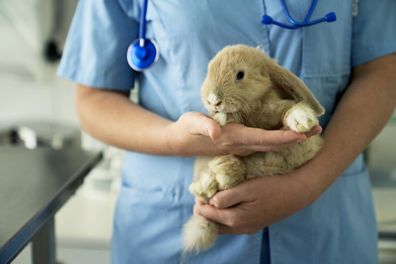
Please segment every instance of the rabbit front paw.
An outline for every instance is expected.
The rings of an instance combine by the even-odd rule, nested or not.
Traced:
[[[225,126],[227,123],[227,117],[226,113],[223,113],[219,112],[221,113],[216,113],[213,117],[214,120],[221,126]]]
[[[298,103],[289,109],[286,113],[284,117],[284,125],[292,130],[300,133],[304,133],[310,131],[314,126],[318,125],[318,120],[313,110],[306,105],[302,103]]]

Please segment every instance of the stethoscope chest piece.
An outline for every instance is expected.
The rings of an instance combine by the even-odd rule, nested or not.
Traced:
[[[156,42],[152,40],[148,39],[137,39],[132,43],[131,43],[128,49],[127,54],[127,60],[130,67],[136,71],[142,71],[150,67],[159,57],[158,46]]]

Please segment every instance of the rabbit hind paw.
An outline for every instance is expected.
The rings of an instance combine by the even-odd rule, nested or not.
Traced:
[[[219,190],[225,190],[231,188],[236,185],[243,181],[245,176],[245,166],[242,161],[238,158],[232,155],[228,155],[224,156],[218,157],[209,163],[209,167],[215,176],[218,186]]]
[[[216,180],[213,174],[210,173],[206,171],[203,171],[200,176],[200,180],[192,182],[189,187],[189,191],[197,197],[202,201],[207,202],[218,190],[218,188]]]

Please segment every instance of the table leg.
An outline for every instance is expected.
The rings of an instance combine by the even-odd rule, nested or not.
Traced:
[[[56,251],[55,230],[54,217],[51,217],[45,225],[37,232],[33,238],[32,243],[32,264],[56,264]]]

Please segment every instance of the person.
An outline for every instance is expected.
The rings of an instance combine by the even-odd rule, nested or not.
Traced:
[[[195,155],[247,154],[256,151],[271,151],[307,138],[287,130],[269,131],[230,124],[222,128],[206,116],[200,100],[200,88],[210,59],[226,45],[239,43],[259,47],[282,65],[301,77],[326,109],[326,114],[320,119],[325,144],[321,152],[304,166],[286,175],[257,178],[215,195],[208,204],[195,203],[194,211],[221,224],[221,235],[213,247],[197,255],[188,256],[186,263],[377,263],[377,234],[368,173],[361,153],[384,125],[394,109],[396,100],[396,0],[319,1],[312,17],[318,17],[331,11],[336,13],[337,21],[293,30],[289,30],[272,25],[264,26],[259,23],[264,12],[281,21],[286,21],[280,1],[208,1],[149,1],[147,13],[147,36],[156,40],[160,48],[160,57],[152,67],[141,73],[133,72],[127,64],[126,53],[129,44],[137,38],[142,1],[132,0],[81,0],[74,16],[58,74],[76,82],[76,105],[82,128],[98,139],[126,150],[123,167],[122,184],[117,200],[112,241],[112,263],[177,263],[181,261],[181,243],[182,227],[193,212],[194,198],[187,190],[192,178]],[[311,1],[286,1],[290,12],[297,20],[303,20]],[[137,104],[128,97],[136,81],[139,85]]]

